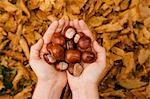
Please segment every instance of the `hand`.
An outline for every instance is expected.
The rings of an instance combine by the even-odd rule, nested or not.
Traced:
[[[51,91],[53,87],[54,88],[55,88],[57,92],[61,92],[62,91],[65,86],[67,82],[66,72],[63,72],[55,70],[54,66],[50,65],[47,63],[45,61],[42,56],[43,56],[44,53],[48,53],[47,49],[46,48],[47,44],[49,43],[54,32],[61,32],[63,29],[65,24],[66,26],[67,24],[68,23],[63,21],[65,20],[58,20],[60,21],[56,21],[51,24],[48,29],[44,35],[42,39],[39,40],[36,44],[31,47],[30,58],[30,63],[31,67],[36,74],[38,79],[38,82],[37,87],[39,87],[39,88],[35,88],[38,90],[39,89],[39,92],[35,90],[36,95],[39,97],[40,93],[40,92],[43,94],[45,92],[45,95],[47,93],[51,93],[49,92],[48,91]],[[43,97],[44,96],[41,96],[41,98],[38,99],[44,98]],[[50,90],[47,88],[52,88],[50,89]],[[44,89],[44,92],[42,92],[42,89],[43,91]],[[46,91],[47,90],[47,92],[46,93],[45,90]],[[60,93],[59,93],[60,95],[62,94]],[[41,85],[42,87],[40,87]],[[61,91],[59,91],[60,89]],[[57,97],[59,97],[58,95]],[[43,87],[43,89],[42,88]]]
[[[76,77],[72,76],[68,71],[67,74],[68,80],[70,87],[73,92],[73,98],[75,95],[75,97],[79,99],[79,98],[84,99],[84,98],[88,99],[86,98],[91,98],[90,96],[88,97],[88,95],[91,94],[93,93],[93,99],[94,99],[94,96],[99,97],[98,94],[98,87],[99,77],[101,76],[102,72],[104,69],[106,65],[106,60],[105,49],[98,45],[98,43],[93,39],[92,34],[88,28],[84,21],[80,20],[82,21],[75,20],[70,22],[70,25],[75,27],[77,30],[77,32],[82,32],[86,35],[90,37],[91,37],[93,44],[93,48],[96,52],[97,54],[97,58],[96,62],[89,64],[85,64],[84,62],[83,66],[84,64],[84,70],[80,76],[78,77]],[[82,91],[86,91],[86,95],[87,97],[82,97],[84,96],[86,96],[82,94],[82,92],[85,93]],[[90,91],[89,94],[88,93],[86,90],[89,90]],[[79,97],[76,97],[77,96]]]

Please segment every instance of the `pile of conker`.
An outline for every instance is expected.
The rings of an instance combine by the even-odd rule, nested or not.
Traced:
[[[68,69],[70,73],[76,76],[79,76],[83,70],[82,62],[83,63],[93,63],[96,59],[96,54],[93,50],[91,46],[92,46],[92,42],[90,37],[86,36],[84,33],[80,32],[77,33],[76,29],[74,27],[68,26],[64,29],[64,30],[63,34],[55,32],[52,37],[51,40],[51,42],[47,45],[47,49],[49,52],[49,54],[44,54],[43,56],[45,60],[48,64],[55,64],[57,70],[64,70]]]

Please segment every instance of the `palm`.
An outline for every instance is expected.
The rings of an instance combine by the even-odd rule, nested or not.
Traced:
[[[67,79],[66,72],[58,71],[55,69],[53,65],[50,65],[46,62],[45,61],[43,57],[43,54],[48,53],[47,49],[46,48],[47,44],[50,43],[51,39],[51,37],[53,34],[53,33],[57,32],[61,32],[64,27],[65,23],[64,20],[58,20],[60,21],[53,22],[50,26],[46,32],[43,37],[44,42],[41,45],[37,45],[35,44],[36,47],[39,47],[37,51],[37,48],[33,48],[34,50],[34,52],[32,52],[30,62],[30,64],[32,68],[38,77],[38,79],[46,80],[47,82],[47,80],[52,81],[50,80],[58,81],[56,82],[60,84],[57,85],[64,86],[65,86],[67,82]],[[58,80],[58,79],[61,81],[60,83]]]
[[[97,58],[96,62],[89,64],[85,64],[85,63],[83,64],[84,70],[82,74],[78,77],[75,77],[69,74],[69,72],[67,73],[68,79],[69,84],[72,90],[76,90],[78,88],[79,84],[84,84],[82,83],[86,84],[84,83],[89,84],[97,84],[100,76],[105,67],[105,63],[106,65],[105,60],[106,62],[105,57],[105,52],[104,48],[100,47],[97,42],[93,39],[92,34],[84,22],[85,21],[80,21],[74,20],[76,21],[72,21],[71,20],[70,25],[74,26],[77,30],[77,32],[82,32],[86,35],[90,37],[91,37],[93,43],[92,46],[93,44],[93,49],[95,50],[97,54]]]
[[[89,64],[85,64],[85,68],[86,67],[82,74],[80,78],[82,81],[89,81],[93,83],[95,83],[92,81],[96,81],[99,76],[98,74],[97,76],[97,72],[99,72],[98,69],[99,71],[99,66],[100,66],[96,61],[95,63]]]

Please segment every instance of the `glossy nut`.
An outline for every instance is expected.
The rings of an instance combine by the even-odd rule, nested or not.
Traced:
[[[78,43],[78,47],[82,49],[87,49],[87,48],[91,47],[91,38],[90,38],[87,36],[83,36],[83,37],[79,39]]]
[[[63,46],[65,43],[65,39],[63,35],[60,34],[62,33],[54,33],[51,40],[53,44],[58,44]]]
[[[76,34],[74,38],[74,42],[77,43],[78,43],[79,39],[81,38],[79,34]]]
[[[76,33],[76,32],[75,28],[71,27],[72,26],[67,26],[64,30],[64,36],[68,39],[72,39]]]
[[[85,63],[92,63],[96,61],[96,57],[94,53],[91,51],[84,51],[82,54],[82,61]]]
[[[69,65],[68,69],[69,73],[73,75],[74,65],[74,63],[69,63]]]
[[[71,40],[67,41],[67,42],[66,46],[67,44],[67,49],[74,49],[75,47],[75,45],[73,41]]]
[[[75,65],[74,63],[73,75],[76,76],[80,76],[83,70],[83,66],[81,64],[77,63]]]
[[[66,52],[65,61],[69,63],[73,63],[80,62],[81,56],[81,52],[78,50],[67,50]]]
[[[48,54],[44,54],[43,57],[45,61],[49,64],[52,64],[56,62],[56,60],[52,55]]]
[[[63,60],[64,58],[64,48],[57,44],[48,44],[47,46],[47,50],[53,55],[56,60]]]
[[[56,69],[58,70],[62,70],[62,71],[67,69],[68,68],[68,64],[65,62],[60,62],[56,64]]]

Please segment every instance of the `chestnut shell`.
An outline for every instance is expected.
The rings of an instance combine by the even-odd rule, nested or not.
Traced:
[[[65,61],[69,63],[73,63],[80,62],[81,56],[81,52],[78,50],[67,50],[66,53],[65,57]]]
[[[88,36],[84,36],[80,38],[78,42],[78,47],[80,47],[82,49],[86,49],[90,47],[91,47],[91,38],[88,37]]]
[[[70,26],[66,26],[63,33],[65,37],[65,38],[70,39],[72,39],[76,33],[76,29],[74,27]],[[71,37],[67,37],[66,35],[66,31],[69,29],[73,29],[75,32]]]
[[[76,47],[74,42],[72,40],[68,40],[70,41],[67,41],[66,47],[67,45],[67,50],[70,49],[75,49],[75,47]]]
[[[53,58],[55,57],[53,57],[49,54],[44,54],[43,57],[45,61],[49,64],[52,64],[56,62],[57,61]]]
[[[62,33],[54,33],[51,40],[53,44],[58,44],[63,46],[65,43],[65,39],[63,35],[60,34]]]
[[[64,62],[60,62],[56,64],[56,69],[59,70],[63,71],[67,69],[68,67],[68,63]]]
[[[48,44],[47,46],[47,50],[53,55],[56,60],[63,60],[64,58],[64,48],[57,44]]]
[[[85,51],[83,52],[81,58],[82,56],[82,61],[85,63],[92,63],[96,61],[96,57],[94,53],[91,51]]]

